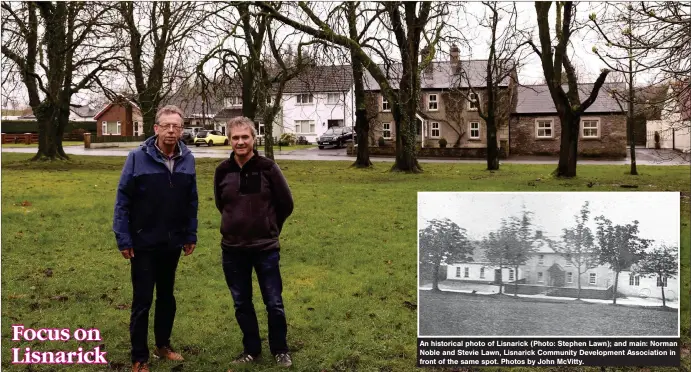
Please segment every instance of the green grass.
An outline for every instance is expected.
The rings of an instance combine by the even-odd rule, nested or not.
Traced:
[[[414,175],[388,172],[390,164],[379,164],[368,170],[349,169],[349,162],[317,162],[279,161],[292,189],[297,208],[285,225],[282,237],[282,273],[284,280],[284,299],[289,326],[288,341],[294,356],[295,371],[415,371],[417,322],[417,291],[416,212],[418,191],[620,191],[620,183],[637,184],[640,191],[682,190],[682,314],[689,313],[689,167],[661,167],[639,166],[640,177],[626,176],[626,166],[580,166],[576,179],[562,180],[550,177],[553,166],[507,164],[498,172],[486,172],[482,164],[423,164],[426,173]],[[111,229],[115,191],[124,157],[74,157],[68,162],[28,162],[26,154],[2,153],[2,370],[28,370],[10,365],[11,347],[30,347],[38,349],[77,350],[76,342],[11,342],[11,325],[19,323],[36,328],[99,328],[104,340],[81,344],[86,350],[104,343],[108,360],[119,366],[129,366],[128,308],[131,298],[129,264],[118,254]],[[218,371],[227,369],[234,355],[241,351],[241,334],[234,319],[232,299],[224,281],[220,260],[219,217],[212,200],[212,176],[219,159],[197,159],[199,197],[199,245],[193,256],[182,257],[177,276],[176,291],[178,310],[173,336],[173,344],[187,356],[185,371]],[[255,284],[255,299],[262,335],[266,337],[266,316]],[[253,370],[274,370],[265,340],[265,357]],[[682,340],[689,349],[689,317],[682,315]],[[154,370],[170,370],[175,364],[154,362]],[[47,366],[36,366],[33,371],[55,370]],[[94,367],[82,367],[88,371],[102,370]]]
[[[629,306],[613,306],[607,304],[578,301],[537,300],[505,295],[474,295],[445,292],[420,291],[420,335],[455,336],[459,335],[478,336],[616,336],[643,336],[654,335],[674,337],[677,335],[677,309],[646,308]]]
[[[4,143],[6,144],[2,144],[2,147],[9,148],[38,148],[38,143],[33,143],[29,145],[20,143],[16,144]],[[63,141],[63,147],[68,146],[73,146],[82,145],[85,143],[82,141]]]

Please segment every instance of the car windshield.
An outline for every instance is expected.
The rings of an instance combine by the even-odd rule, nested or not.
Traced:
[[[202,137],[206,137],[207,133],[206,131],[200,131],[197,133],[197,137],[204,138]]]
[[[340,127],[332,127],[328,129],[327,130],[324,134],[325,135],[330,135],[341,134],[341,132],[342,132]]]

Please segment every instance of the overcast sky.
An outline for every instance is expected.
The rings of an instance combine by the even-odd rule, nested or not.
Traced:
[[[590,217],[589,225],[594,232],[597,225],[594,220],[595,216],[603,215],[615,224],[626,224],[638,220],[641,237],[678,247],[680,234],[680,201],[678,192],[544,192],[538,193],[506,192],[418,192],[418,228],[423,229],[431,219],[448,218],[466,230],[471,239],[481,239],[500,226],[501,218],[513,215],[520,216],[523,204],[533,214],[535,227],[551,238],[560,238],[562,228],[575,226],[574,215],[579,212],[585,201],[589,201]]]

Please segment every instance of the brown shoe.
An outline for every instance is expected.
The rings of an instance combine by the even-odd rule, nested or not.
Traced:
[[[147,362],[134,362],[132,366],[132,372],[150,372],[149,366]]]
[[[156,347],[153,353],[155,357],[172,361],[178,361],[180,362],[185,360],[180,354],[176,352],[169,346],[165,346],[160,348]]]

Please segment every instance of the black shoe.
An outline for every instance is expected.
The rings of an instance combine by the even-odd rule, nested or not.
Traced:
[[[292,361],[291,357],[289,353],[280,353],[275,355],[275,358],[278,365],[284,367],[291,367],[292,365]]]
[[[244,364],[251,363],[255,362],[258,357],[258,355],[254,356],[250,354],[243,352],[238,356],[230,363],[235,364]]]

